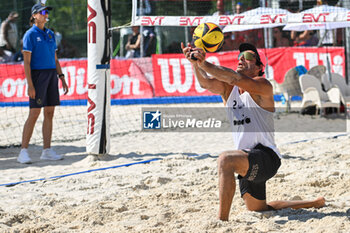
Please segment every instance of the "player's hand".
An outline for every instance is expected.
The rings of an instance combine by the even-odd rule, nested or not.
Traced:
[[[36,94],[34,86],[28,86],[28,95],[30,98],[31,99],[35,99],[35,96]]]
[[[183,43],[181,43],[181,47],[186,58],[193,64],[197,64],[198,60],[200,63],[203,62],[203,58],[205,61],[205,53],[202,49],[198,48],[193,48],[190,44],[189,42],[185,48]],[[200,60],[197,59],[199,58]]]
[[[192,60],[190,60],[191,58],[191,52],[192,48],[190,44],[188,43],[187,47],[184,46],[183,42],[181,42],[181,47],[184,54],[186,58],[190,61]]]
[[[64,95],[66,95],[67,94],[69,89],[68,90],[68,86],[65,80],[66,79],[61,79],[62,83],[62,86],[64,91]]]
[[[203,49],[199,48],[195,48],[192,52],[192,56],[197,59],[197,64],[199,65],[203,64],[206,58],[206,53]]]

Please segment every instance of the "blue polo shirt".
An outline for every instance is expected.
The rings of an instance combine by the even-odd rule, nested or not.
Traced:
[[[31,52],[31,69],[35,70],[50,69],[56,69],[55,57],[55,53],[57,48],[54,33],[50,30],[45,27],[43,31],[34,24],[29,30],[27,30],[23,38],[23,51],[27,51]]]

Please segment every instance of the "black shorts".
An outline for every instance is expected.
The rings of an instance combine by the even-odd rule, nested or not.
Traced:
[[[249,151],[245,151],[248,153],[249,167],[248,171],[245,177],[238,176],[241,195],[243,197],[244,193],[248,193],[255,198],[259,200],[266,200],[266,181],[274,176],[281,164],[281,161],[279,157],[271,148],[263,146],[262,144],[259,144]]]
[[[47,106],[53,106],[60,105],[59,95],[58,82],[57,73],[56,69],[48,69],[44,70],[32,70],[31,75],[32,75],[32,79],[35,90],[36,95],[35,96],[35,100],[30,98],[29,102],[30,108],[41,108]]]

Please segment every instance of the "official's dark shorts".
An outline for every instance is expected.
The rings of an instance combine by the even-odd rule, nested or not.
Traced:
[[[58,82],[57,73],[56,69],[46,69],[44,70],[32,70],[31,75],[32,75],[32,79],[36,94],[35,99],[30,99],[29,104],[30,102],[30,108],[41,108],[47,106],[53,106],[60,105],[59,95]]]
[[[238,176],[241,195],[243,197],[244,193],[248,193],[255,198],[259,200],[266,200],[266,181],[274,176],[281,164],[280,158],[271,148],[263,146],[262,144],[259,144],[249,151],[245,151],[248,153],[249,167],[248,171],[245,177]]]

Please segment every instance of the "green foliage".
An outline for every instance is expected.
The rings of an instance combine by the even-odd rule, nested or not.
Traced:
[[[60,32],[65,36],[68,36],[81,33],[81,31],[86,31],[87,19],[87,0],[68,0],[50,1],[50,0],[46,3],[54,8],[50,15],[50,22],[49,26]]]
[[[111,0],[112,20],[112,26],[120,26],[130,22],[131,20],[132,1],[130,0],[122,0],[114,1],[116,0]]]

